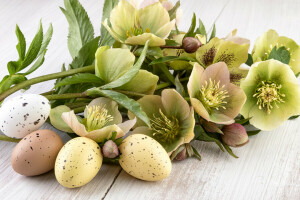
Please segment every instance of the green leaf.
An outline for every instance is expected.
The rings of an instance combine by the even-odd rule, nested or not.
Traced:
[[[129,69],[126,73],[116,80],[101,87],[101,89],[110,89],[114,88],[119,87],[127,83],[135,77],[139,71],[143,63],[147,53],[149,41],[148,40],[145,44],[144,48],[141,55],[137,61],[134,65],[134,66]]]
[[[272,50],[267,60],[272,59],[278,60],[279,61],[285,64],[289,64],[290,60],[290,54],[288,50],[283,46],[277,49],[277,46],[275,46]]]
[[[176,3],[171,10],[168,11],[170,18],[170,20],[172,20],[176,18],[176,12],[179,7],[180,7],[180,1],[177,1]]]
[[[197,34],[199,34],[207,36],[207,33],[204,25],[201,19],[199,19],[199,26],[196,31]]]
[[[300,115],[294,115],[296,116],[292,116],[288,119],[290,120],[297,119]]]
[[[158,64],[156,65],[161,72],[163,72],[163,73],[170,82],[175,85],[175,79],[173,75],[170,71],[168,67],[166,66],[168,65],[162,64]]]
[[[11,86],[22,82],[27,80],[27,78],[22,75],[11,75],[9,76],[5,76],[1,82],[0,85],[0,93],[1,95],[4,91],[8,90]]]
[[[125,95],[112,90],[100,90],[97,88],[93,89],[91,89],[87,91],[87,94],[90,96],[96,95],[97,96],[99,95],[107,97],[115,101],[122,106],[130,111],[136,116],[144,122],[149,126],[150,126],[150,122],[149,119],[146,114],[141,108],[140,104],[134,100],[130,98]]]
[[[53,28],[52,24],[50,24],[48,29],[46,33],[44,34],[42,43],[41,47],[37,56],[41,56],[39,55],[45,54],[46,49],[50,42],[53,34]]]
[[[72,58],[75,58],[78,54],[79,50],[88,42],[94,38],[94,30],[89,18],[85,10],[82,6],[78,0],[64,0],[65,10],[64,8],[60,8],[61,10],[64,14],[69,24],[68,46],[70,54],[71,54]]]
[[[7,63],[7,68],[8,70],[10,75],[12,75],[16,73],[21,64],[21,61],[11,61]]]
[[[101,78],[100,78],[93,74],[87,73],[82,73],[69,77],[67,77],[65,78],[55,85],[55,88],[60,87],[67,85],[72,85],[82,83],[94,83],[98,85],[99,86],[105,83],[104,82]]]
[[[68,126],[62,118],[62,116],[61,118],[62,113],[66,112],[70,112],[71,110],[68,106],[62,105],[60,106],[58,106],[52,109],[51,109],[49,117],[50,121],[50,122],[56,129],[69,133],[74,133],[72,129]]]
[[[248,124],[250,119],[252,118],[245,118],[247,119],[241,118],[241,119],[237,119],[236,118],[235,123],[242,124],[240,125]]]
[[[200,154],[195,147],[191,146],[193,150],[194,154],[195,157],[201,161],[201,155]]]
[[[41,21],[40,22],[39,28],[34,38],[31,43],[20,68],[16,70],[19,71],[23,69],[32,63],[36,58],[41,48],[43,39],[43,29]]]
[[[166,39],[166,41],[165,39],[166,43],[165,46],[180,46],[178,43],[173,40]]]
[[[19,73],[22,75],[27,75],[33,72],[39,68],[43,63],[44,61],[44,57],[46,53],[47,50],[45,49],[44,51],[39,57],[29,70],[24,73]]]
[[[245,64],[248,64],[246,65],[251,66],[253,64],[253,60],[252,55],[248,53],[248,58]]]
[[[23,61],[25,56],[26,50],[26,42],[25,38],[23,34],[19,28],[17,24],[16,26],[16,28],[15,32],[18,39],[18,45],[17,43],[16,48],[18,52],[19,56],[19,60]]]
[[[103,9],[102,22],[106,19],[108,19],[108,25],[110,26],[109,18],[110,16],[111,10],[118,4],[119,0],[105,0],[104,3]],[[100,46],[112,46],[114,44],[115,40],[113,38],[103,25],[101,25],[101,35]]]
[[[252,131],[247,131],[248,136],[251,136],[256,135],[260,132],[262,131],[260,130],[256,130]]]
[[[178,74],[175,79],[175,83],[176,91],[184,97],[186,93],[185,92],[184,86],[182,84],[179,79],[179,78]]]
[[[195,35],[194,31],[196,26],[196,16],[194,12],[192,20],[190,27],[188,31],[185,35],[184,38],[187,37],[194,37]]]
[[[97,37],[93,39],[85,44],[79,51],[77,56],[75,57],[70,65],[72,69],[80,68],[86,66],[93,64],[93,63],[95,59],[95,54],[97,50],[100,38],[101,37]]]
[[[229,154],[235,158],[237,158],[239,157],[235,155],[232,150],[226,143],[222,142],[223,145],[225,149]]]
[[[154,60],[148,65],[153,65],[167,62],[172,61],[178,60],[187,61],[197,62],[196,58],[195,60],[194,58],[181,56],[182,57],[172,56],[164,56],[166,57],[159,58],[155,60]]]
[[[162,57],[163,57],[163,55],[162,51],[160,47],[149,47],[147,52],[147,56]],[[143,47],[139,48],[135,51],[134,55],[135,54],[136,56],[140,56],[143,50]]]
[[[194,131],[195,135],[194,140],[196,140],[208,142],[215,142],[223,152],[224,150],[224,149],[221,142],[219,142],[221,141],[217,139],[213,137],[212,137],[206,133],[204,129],[200,126],[196,125]]]
[[[214,23],[213,28],[209,41],[215,37],[216,35],[216,27]]]

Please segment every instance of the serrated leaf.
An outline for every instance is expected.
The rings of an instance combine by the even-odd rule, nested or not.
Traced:
[[[40,56],[41,54],[45,54],[46,49],[50,42],[53,34],[53,27],[51,23],[50,23],[49,27],[46,33],[44,34],[42,43],[41,47],[37,56]]]
[[[55,85],[55,88],[61,87],[67,85],[72,85],[82,83],[94,83],[98,85],[99,86],[105,83],[104,82],[101,78],[100,78],[93,74],[87,73],[81,73],[79,74],[78,74],[68,77],[65,78]]]
[[[100,46],[112,46],[115,41],[114,39],[109,33],[103,25],[101,25],[101,35]],[[105,0],[103,8],[102,23],[105,19],[109,19],[110,16],[111,10],[118,4],[119,0]],[[109,27],[110,25],[110,24],[109,20],[108,21]]]
[[[182,56],[181,57],[173,56],[164,56],[166,57],[162,57],[154,60],[148,65],[153,65],[167,62],[172,61],[178,60],[187,61],[197,62],[196,59],[190,57],[186,57]]]
[[[185,35],[184,38],[187,37],[194,37],[195,35],[194,30],[195,32],[196,22],[196,16],[194,12],[192,20],[190,27],[188,31]]]
[[[21,67],[16,71],[19,71],[25,68],[33,62],[36,58],[41,48],[43,39],[43,29],[41,21],[40,22],[39,28],[34,38],[31,43],[23,61]]]
[[[215,142],[219,147],[223,152],[224,150],[224,149],[222,145],[221,141],[213,137],[212,137],[206,133],[204,129],[200,126],[197,126],[196,124],[194,131],[195,135],[194,140],[196,140],[208,142]]]
[[[87,94],[90,96],[97,96],[99,95],[104,96],[111,99],[115,101],[122,106],[133,113],[133,114],[144,122],[149,126],[150,126],[150,122],[149,119],[146,114],[141,108],[140,104],[139,103],[123,94],[120,93],[112,90],[101,90],[97,88],[93,89],[91,89],[87,91]]]
[[[277,50],[277,46],[275,46],[270,53],[268,59],[274,59],[279,61],[285,64],[289,64],[290,60],[290,54],[288,50],[284,46],[280,47]]]
[[[1,81],[0,86],[0,94],[1,94],[5,91],[9,89],[10,87],[14,85],[22,82],[27,80],[27,78],[22,75],[12,75],[10,76],[5,76],[3,80]]]
[[[100,38],[101,37],[97,37],[93,39],[85,44],[79,51],[77,56],[75,57],[70,65],[72,69],[80,68],[86,66],[93,64],[93,63],[95,59],[95,54],[97,50]]]
[[[213,28],[209,41],[215,37],[216,35],[216,27],[214,23]]]
[[[44,51],[39,57],[29,70],[24,73],[19,73],[22,75],[27,75],[33,72],[39,68],[43,63],[44,61],[44,57],[46,53],[47,50],[45,49]]]
[[[176,3],[171,10],[168,11],[170,18],[170,20],[172,20],[176,18],[176,14],[177,10],[180,6],[180,1],[177,1]]]
[[[94,29],[87,14],[87,13],[78,0],[64,0],[65,10],[64,8],[60,8],[66,17],[69,24],[68,46],[70,54],[71,54],[72,58],[75,58],[78,54],[79,50],[88,42],[94,38]]]
[[[23,61],[25,56],[26,50],[26,41],[24,36],[22,32],[18,26],[19,25],[16,25],[16,29],[15,32],[18,39],[18,45],[17,43],[16,48],[18,52],[19,56],[19,60]]]
[[[247,131],[248,136],[251,136],[256,135],[260,132],[262,131],[260,130],[256,130],[252,131]]]
[[[134,66],[129,69],[126,73],[116,80],[101,87],[103,89],[110,89],[114,88],[119,87],[127,83],[135,77],[138,73],[142,65],[147,54],[148,47],[149,41],[149,39],[145,44],[144,48],[141,55],[137,61],[134,65]]]

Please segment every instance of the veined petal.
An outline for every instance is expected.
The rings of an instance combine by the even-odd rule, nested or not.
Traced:
[[[117,125],[125,134],[129,132],[132,127],[133,129],[133,127],[136,123],[137,119],[135,118],[132,120],[128,120],[122,123]]]
[[[229,83],[230,81],[230,75],[227,66],[224,62],[220,62],[213,64],[206,68],[201,77],[201,85],[203,85],[205,81],[207,82],[210,80],[208,79],[215,80],[216,82],[220,81],[220,84],[221,86]]]
[[[194,134],[195,120],[194,115],[194,111],[192,107],[190,110],[190,113],[187,119],[185,120],[184,121],[181,125],[182,126],[181,133],[184,138],[184,143],[189,143],[193,139],[195,135]]]
[[[86,130],[85,126],[79,122],[73,110],[69,112],[66,112],[62,113],[62,118],[65,122],[73,131],[73,132],[82,137],[84,137],[89,133]]]
[[[208,121],[211,121],[210,116],[206,109],[203,105],[198,99],[194,98],[191,97],[190,100],[193,107],[198,114],[202,117]]]
[[[115,125],[110,125],[90,132],[86,135],[85,136],[95,141],[96,142],[102,142],[106,139],[109,139],[112,135],[113,132],[115,132],[117,133],[116,138],[119,138],[124,136],[125,134],[122,129],[117,126],[119,125],[117,125],[113,124]]]
[[[140,35],[127,38],[125,41],[126,44],[135,45],[145,45],[146,41],[149,40],[149,46],[160,46],[165,45],[165,40],[151,33],[144,33]]]

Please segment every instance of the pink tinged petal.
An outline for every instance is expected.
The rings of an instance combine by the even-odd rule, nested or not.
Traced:
[[[201,87],[201,78],[204,71],[204,68],[202,67],[197,63],[195,63],[187,85],[189,95],[191,98],[195,96],[198,91],[200,91]]]
[[[89,133],[86,130],[85,126],[79,122],[74,112],[75,111],[72,111],[68,112],[62,113],[62,118],[65,122],[73,131],[73,132],[82,137],[84,137]]]
[[[199,115],[203,118],[207,120],[207,121],[211,121],[210,116],[206,109],[203,105],[198,99],[194,98],[190,98],[191,103],[193,107],[197,113]]]
[[[180,121],[182,121],[189,117],[190,113],[190,108],[188,103],[187,102],[176,90],[172,89],[165,89],[164,91],[163,89],[161,96],[162,104],[165,109],[167,115],[170,117],[174,116],[174,117]]]
[[[186,120],[184,120],[184,121],[181,125],[182,129],[181,134],[182,134],[184,139],[184,143],[189,143],[193,139],[195,135],[194,134],[195,120],[194,116],[194,112],[193,108],[191,108],[190,113],[190,114]]]
[[[102,142],[106,139],[109,139],[112,135],[113,132],[115,132],[117,133],[116,138],[119,138],[124,136],[125,134],[122,129],[117,126],[119,125],[110,125],[105,127],[104,127],[100,129],[94,130],[88,133],[88,134],[84,136],[87,137],[95,141],[96,142]]]
[[[230,74],[227,66],[225,62],[220,62],[213,64],[206,68],[201,78],[201,85],[205,84],[205,81],[209,82],[209,79],[214,80],[217,82],[220,81],[220,86],[227,84],[230,82]]]
[[[176,12],[176,25],[178,26],[181,21],[183,14],[183,10],[180,8],[178,8]]]
[[[136,124],[137,120],[135,117],[133,120],[128,120],[122,123],[117,125],[125,134],[129,132],[131,128],[134,128],[132,127]]]
[[[125,41],[126,44],[135,45],[145,45],[146,41],[150,40],[149,41],[149,46],[161,46],[165,45],[165,40],[151,33],[144,33],[140,35],[127,38]]]
[[[169,1],[163,1],[162,4],[164,8],[168,11],[172,9],[173,7],[173,3]]]
[[[210,115],[210,119],[212,119],[209,121],[219,124],[223,124],[228,125],[234,123],[235,120],[228,116],[220,112],[214,112]]]
[[[157,2],[160,2],[157,0],[144,0],[140,3],[139,8],[139,9],[144,8]]]

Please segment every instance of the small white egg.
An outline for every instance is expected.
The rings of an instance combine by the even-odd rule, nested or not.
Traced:
[[[19,96],[15,97],[4,102],[0,108],[0,130],[6,135],[13,138],[22,138],[32,132],[37,130],[44,124],[48,117],[51,109],[49,101],[44,97],[40,95],[34,94],[26,94]]]

